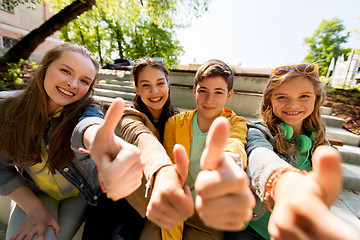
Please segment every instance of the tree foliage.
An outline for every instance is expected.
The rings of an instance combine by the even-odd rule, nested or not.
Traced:
[[[342,45],[348,41],[349,33],[344,34],[343,32],[345,28],[343,24],[343,21],[335,17],[331,20],[325,20],[321,23],[319,27],[314,33],[312,37],[304,39],[305,44],[309,45],[310,49],[310,53],[305,57],[304,62],[313,62],[318,64],[322,66],[320,69],[320,75],[326,75],[329,66],[332,58],[336,59],[343,54],[345,55],[350,53],[351,49],[347,48],[343,48]]]
[[[83,45],[95,54],[101,64],[108,62],[116,58],[121,58],[136,59],[142,57],[159,57],[164,59],[167,66],[172,67],[176,66],[179,57],[182,53],[183,49],[176,37],[176,30],[185,27],[190,23],[191,19],[198,17],[207,10],[210,0],[125,0],[123,1],[113,0],[96,1],[96,5],[92,10],[85,13],[60,30],[60,35],[62,39]],[[55,12],[62,9],[70,0],[54,0],[52,6]]]
[[[35,50],[37,46],[41,44],[46,38],[62,28],[62,27],[67,25],[71,20],[75,19],[84,12],[90,10],[95,3],[95,0],[76,0],[71,2],[71,4],[66,5],[56,14],[46,21],[40,26],[29,33],[25,36],[3,55],[0,59],[0,72],[6,71],[8,63],[18,63],[20,59],[28,59],[31,53]],[[21,3],[20,1],[17,2]]]

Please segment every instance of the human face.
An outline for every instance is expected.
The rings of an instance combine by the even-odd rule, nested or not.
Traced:
[[[203,132],[208,130],[208,129],[215,118],[219,117],[220,114],[225,105],[231,98],[233,93],[232,88],[228,93],[228,87],[226,82],[220,75],[215,77],[206,77],[201,80],[193,89],[197,107],[198,123],[200,128]]]
[[[46,71],[44,81],[44,87],[48,97],[48,110],[51,115],[59,106],[65,106],[75,102],[82,98],[88,91],[96,75],[96,70],[94,64],[89,58],[82,55],[82,54],[71,51],[64,51],[59,58],[55,60],[51,63]]]
[[[273,109],[274,114],[280,119],[293,127],[295,137],[301,133],[303,121],[313,112],[316,100],[316,96],[313,83],[306,77],[298,76],[286,81],[274,90],[271,98],[271,102]]]
[[[145,67],[139,72],[138,77],[137,87],[135,87],[136,94],[140,96],[142,100],[152,115],[154,119],[159,119],[164,105],[168,98],[169,85],[166,79],[165,73],[158,68],[150,67]]]

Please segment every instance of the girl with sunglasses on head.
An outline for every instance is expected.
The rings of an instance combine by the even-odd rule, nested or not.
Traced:
[[[342,183],[341,156],[334,148],[327,146],[328,142],[325,138],[325,127],[321,118],[320,109],[325,97],[325,91],[321,86],[318,74],[318,66],[314,64],[298,64],[300,65],[279,67],[272,71],[268,84],[265,88],[260,109],[262,122],[247,123],[249,128],[246,149],[248,156],[248,165],[247,172],[250,178],[251,186],[255,194],[257,203],[254,209],[253,219],[243,231],[235,233],[228,233],[227,239],[357,239],[356,232],[332,214],[329,208],[336,200],[341,190]]]
[[[128,184],[124,195],[135,190],[140,184],[142,173],[142,166],[138,149],[115,136],[113,132],[114,127],[111,120],[116,119],[121,113],[123,102],[117,101],[107,115],[105,123],[101,105],[92,97],[99,67],[97,62],[88,50],[81,46],[69,43],[65,43],[49,50],[43,58],[34,76],[23,93],[17,96],[7,98],[0,105],[0,194],[10,197],[12,201],[12,207],[6,235],[6,239],[72,239],[79,227],[82,223],[87,204],[95,204],[101,192],[98,180],[98,172],[94,163],[88,154],[78,148],[90,149],[93,159],[97,162],[101,174],[105,175],[118,173],[120,169],[128,169],[128,165],[135,165],[130,174],[118,180],[123,184]],[[104,157],[109,160],[104,161]]]
[[[116,191],[107,189],[107,196],[102,194],[98,206],[92,207],[88,213],[83,238],[84,240],[93,239],[139,239],[145,224],[144,233],[141,239],[161,239],[160,233],[160,229],[145,219],[148,203],[153,191],[151,191],[154,185],[158,188],[167,183],[157,181],[155,177],[163,174],[177,177],[175,168],[162,145],[165,124],[168,118],[180,112],[171,104],[170,97],[170,84],[169,73],[165,65],[161,62],[151,58],[143,58],[136,61],[132,71],[136,96],[134,97],[132,106],[126,107],[122,118],[118,125],[118,130],[123,139],[132,144],[136,145],[141,151],[141,156],[145,163],[144,174],[142,181],[142,185],[132,194],[124,199],[120,199],[122,195],[117,195]],[[109,179],[113,176],[103,176]],[[168,182],[172,182],[170,176]]]

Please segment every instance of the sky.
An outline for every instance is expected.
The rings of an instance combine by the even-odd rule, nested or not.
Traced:
[[[310,50],[304,43],[304,39],[312,36],[323,20],[332,20],[335,16],[342,20],[347,31],[356,28],[360,28],[360,7],[360,0],[303,0],[299,1],[287,0],[211,0],[208,11],[199,18],[193,20],[190,27],[177,32],[177,37],[185,52],[180,58],[180,64],[201,63],[213,58],[219,59],[231,65],[241,64],[243,68],[273,68],[284,65],[301,63]],[[355,33],[344,47],[355,48],[360,48],[360,35]]]

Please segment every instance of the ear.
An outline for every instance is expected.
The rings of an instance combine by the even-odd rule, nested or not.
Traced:
[[[194,85],[193,88],[193,94],[195,98],[196,92],[196,85]]]
[[[140,95],[138,91],[137,85],[136,87],[134,84],[134,90],[135,88],[136,95]]]
[[[227,102],[229,102],[233,95],[233,91],[234,92],[232,88],[228,93],[228,95],[226,101]]]

